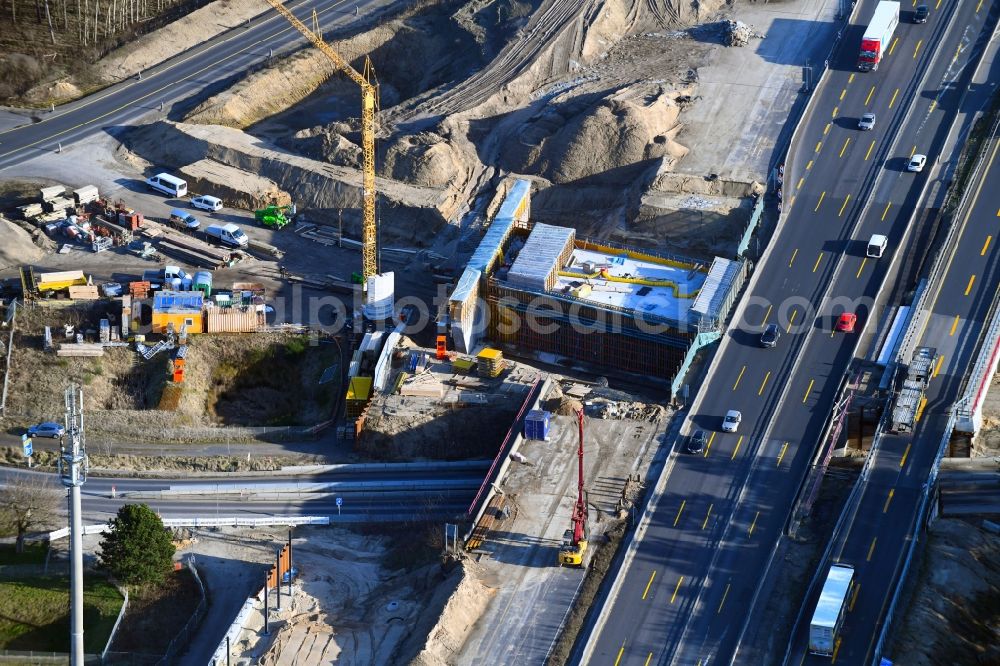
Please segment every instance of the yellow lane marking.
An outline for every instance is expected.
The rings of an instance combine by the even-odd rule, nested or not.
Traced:
[[[820,252],[819,254],[812,270],[815,273],[820,263],[823,256],[823,252]]]
[[[623,641],[622,645],[619,651],[616,659],[614,663],[614,666],[618,666],[621,660],[624,650],[625,645],[625,641]]]
[[[891,202],[890,202],[888,203],[887,203],[882,215],[881,220],[882,221],[884,221],[886,217],[891,206]]]
[[[832,117],[835,118],[837,117],[839,109],[839,106],[835,106],[832,113]]]
[[[686,504],[686,500],[682,500],[682,502],[678,510],[677,514],[673,523],[673,526],[676,527]]]
[[[761,511],[757,511],[748,531],[748,538],[751,537],[756,525],[758,519]]]
[[[644,666],[648,666],[652,658],[653,654],[654,653],[650,652],[647,657],[646,662],[645,660]]]
[[[710,504],[701,528],[703,531],[706,527],[708,522],[711,515],[714,504]]]
[[[843,88],[839,98],[839,101],[843,101],[843,100],[846,95],[846,87],[844,90]]]
[[[932,378],[936,378],[939,373],[943,363],[944,355],[939,355]]]
[[[905,463],[911,448],[912,443],[908,443],[900,462],[899,466],[902,468],[905,466]]]
[[[656,570],[653,570],[650,577],[646,587],[642,596],[642,600],[646,599],[651,586],[656,575]]]
[[[911,157],[915,154],[917,147],[914,145],[909,156]]]
[[[855,73],[851,73],[848,80],[848,83],[852,83],[855,77]]]
[[[809,396],[814,385],[815,379],[811,380],[808,386],[802,401],[803,405],[807,400]]]
[[[860,276],[866,264],[867,258],[868,257],[864,257],[862,262],[857,272],[856,277],[856,278],[860,278]]]
[[[815,151],[816,153],[820,152],[822,145],[822,141],[818,141],[816,145]]]
[[[896,100],[899,93],[899,88],[897,88],[894,93],[889,104],[888,108],[892,108]]]
[[[981,256],[985,256],[986,253],[992,239],[992,235],[988,235],[984,243],[983,247],[981,251]]]
[[[949,337],[954,336],[960,321],[960,316],[956,315],[955,317],[949,333]]]
[[[870,90],[864,104],[867,107],[875,90],[875,86],[873,85]]]
[[[746,365],[744,365],[741,370],[735,383],[734,382],[733,390],[735,391],[737,388],[739,384],[746,369]]]
[[[894,489],[890,489],[886,500],[883,509],[883,513],[887,513],[888,508],[890,503],[893,498],[894,494]]]
[[[712,432],[709,438],[704,455],[704,457],[707,457],[709,453],[712,443],[714,440],[716,433]]]
[[[785,442],[782,447],[781,451],[777,459],[776,466],[780,466],[780,465],[788,447],[789,442]]]
[[[744,434],[739,436],[736,446],[731,456],[731,460],[734,460],[739,451],[742,442],[744,438]]]
[[[845,199],[838,213],[838,217],[843,215],[843,213],[851,198],[851,194],[848,194]]]
[[[940,7],[942,0],[937,0],[937,2],[935,6],[935,10],[938,10]]]
[[[800,178],[796,186],[796,189],[801,189],[802,186],[804,182],[804,177],[800,177]]]
[[[873,537],[866,559],[866,561],[870,562],[874,551],[877,540],[877,537]]]
[[[680,587],[685,577],[681,575],[676,585],[670,601],[671,604],[674,603],[676,597]]]
[[[727,583],[722,599],[717,610],[717,614],[721,613],[724,604],[731,586],[731,584]]]
[[[915,421],[919,421],[925,408],[928,398],[925,396],[921,398],[919,403],[914,417]]]
[[[979,0],[979,1],[976,8],[976,12],[977,14],[980,10],[983,3],[983,0]]]
[[[953,57],[952,63],[956,62],[961,52],[961,45],[959,45],[956,49],[955,55]]]
[[[928,113],[933,113],[934,109],[936,108],[937,100],[935,99],[930,102]]]
[[[824,136],[827,135],[832,126],[832,123],[828,122],[825,127],[823,133]]]
[[[793,252],[793,253],[789,262],[789,267],[791,268],[795,259],[797,255],[798,249],[796,248]]]
[[[773,305],[769,304],[766,312],[762,322],[762,325],[766,324],[767,321],[772,310],[772,306]]]
[[[975,280],[975,274],[974,274],[972,275],[971,275],[966,289],[964,293],[965,296],[968,296],[971,290]]]
[[[809,161],[806,166],[806,170],[811,170],[811,168],[813,164],[813,160],[809,160]],[[998,212],[998,215],[1000,215],[1000,212]]]
[[[838,156],[842,158],[850,142],[850,137],[848,137],[845,141],[843,146],[841,150]]]
[[[897,44],[899,40],[898,36],[894,38],[894,39],[887,54],[888,55],[892,55]]]
[[[813,212],[817,212],[825,197],[825,191],[823,191],[816,206]]]
[[[860,587],[861,587],[860,583],[855,583],[853,592],[849,606],[849,611],[853,611],[856,602],[859,594]]]
[[[786,333],[790,333],[790,330],[792,326],[797,315],[798,310],[793,310],[790,316],[788,325],[786,331]]]
[[[914,51],[913,58],[916,59],[918,55],[920,48],[922,44],[922,40],[918,40],[918,42],[916,46]]]
[[[768,371],[765,376],[765,377],[762,382],[761,386],[758,392],[758,396],[761,396],[766,385],[769,379],[771,373]],[[742,435],[741,438],[742,440]]]
[[[789,202],[789,208],[791,208],[793,206],[797,195],[794,195],[794,193]]]
[[[873,140],[872,141],[867,151],[866,150],[865,161],[867,161],[868,160],[876,142],[877,141]]]
[[[835,643],[833,654],[831,660],[831,664],[835,664],[842,638],[838,637]]]

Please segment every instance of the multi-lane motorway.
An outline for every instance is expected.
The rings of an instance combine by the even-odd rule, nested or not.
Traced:
[[[717,352],[683,431],[707,430],[710,438],[703,454],[673,454],[581,656],[590,664],[702,664],[730,662],[736,655],[757,590],[843,378],[865,327],[874,327],[879,313],[870,311],[888,275],[903,256],[927,242],[919,230],[908,236],[908,225],[946,139],[987,23],[995,18],[996,2],[944,1],[930,4],[931,18],[925,26],[910,23],[911,3],[903,2],[903,17],[887,56],[876,72],[860,73],[854,68],[862,26],[849,26],[831,61],[831,68],[804,121],[784,175],[785,215]],[[759,349],[756,341],[765,323],[778,323],[783,334],[775,349]],[[881,260],[865,257],[865,243],[874,232],[889,236],[889,248]],[[847,310],[858,314],[858,331],[844,334],[833,330],[835,318]],[[720,420],[729,409],[741,410],[744,419],[737,433],[721,433]],[[928,168],[921,174],[908,173],[904,166],[913,153],[928,154]],[[857,130],[858,117],[867,112],[877,114],[874,131]],[[866,23],[876,3],[869,0],[856,10],[856,22]]]
[[[955,222],[959,225],[953,247],[944,248],[946,262],[940,283],[932,286],[935,296],[929,303],[929,314],[916,345],[937,348],[940,357],[926,395],[927,401],[913,434],[889,434],[882,438],[872,471],[851,522],[836,536],[832,559],[855,567],[855,578],[840,639],[836,642],[833,663],[870,663],[891,592],[897,580],[917,515],[918,501],[945,432],[951,409],[965,387],[966,378],[979,353],[978,342],[986,324],[1000,284],[1000,254],[996,241],[1000,236],[1000,166],[994,163],[1000,148],[1000,138],[986,147],[986,164],[981,181],[974,184],[969,209],[961,212]],[[808,618],[797,629],[788,663],[828,663],[831,659],[806,655]],[[816,598],[808,598],[807,610]]]
[[[118,128],[129,125],[162,106],[166,113],[177,103],[241,75],[250,68],[266,61],[270,55],[278,55],[305,43],[300,34],[262,0],[261,14],[246,27],[236,28],[143,72],[141,77],[118,83],[98,93],[57,108],[54,112],[38,112],[37,121],[0,131],[0,169],[14,165],[42,152],[50,152],[99,132],[113,133]],[[322,29],[326,31],[366,18],[392,0],[300,0],[288,3],[289,8],[302,20],[308,23],[313,9],[317,11]]]

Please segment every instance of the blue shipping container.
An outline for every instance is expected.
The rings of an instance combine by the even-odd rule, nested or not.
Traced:
[[[548,440],[549,436],[550,421],[551,413],[543,410],[531,410],[525,418],[524,427],[524,438],[531,440]]]

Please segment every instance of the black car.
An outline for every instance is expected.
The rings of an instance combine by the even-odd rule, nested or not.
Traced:
[[[929,9],[927,5],[920,5],[915,8],[913,18],[913,22],[919,24],[926,23],[928,19],[929,13]]]
[[[772,323],[772,324],[767,325],[760,338],[760,343],[762,347],[769,348],[775,347],[780,336],[780,333],[777,325]]]
[[[697,454],[702,452],[707,442],[707,433],[702,430],[696,430],[688,439],[686,449],[687,452],[693,454]]]

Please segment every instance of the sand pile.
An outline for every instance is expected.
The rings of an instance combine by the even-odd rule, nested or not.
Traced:
[[[430,627],[417,626],[411,635],[424,639],[419,652],[412,658],[403,651],[411,666],[444,666],[455,663],[469,634],[494,594],[496,590],[486,587],[475,574],[476,566],[470,561],[463,561],[436,589],[434,596],[427,605],[427,612],[421,615],[425,622],[436,617],[437,621]]]
[[[223,164],[214,160],[204,159],[183,167],[179,170],[188,182],[190,192],[205,195],[211,195],[222,199],[225,206],[254,210],[271,204],[286,205],[292,202],[291,196],[273,181],[257,174]]]
[[[185,122],[241,128],[245,128],[271,115],[281,112],[305,98],[336,71],[334,64],[320,52],[306,49],[284,60],[280,66],[266,68],[253,73],[233,87],[206,100],[186,116]]]
[[[0,270],[11,267],[31,263],[40,259],[44,253],[42,249],[36,245],[29,233],[12,222],[0,217],[0,219],[0,264]]]
[[[680,108],[675,99],[689,92],[669,92],[657,85],[653,91],[642,85],[623,89],[610,96],[593,101],[588,95],[574,98],[561,105],[551,105],[522,131],[508,138],[501,156],[506,168],[519,173],[536,173],[558,184],[568,183],[599,174],[604,182],[632,177],[615,173],[622,167],[651,160],[677,161],[687,153],[687,149],[672,139],[680,128],[678,121]]]

